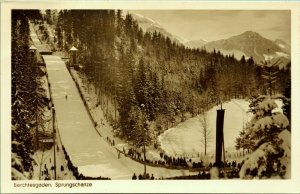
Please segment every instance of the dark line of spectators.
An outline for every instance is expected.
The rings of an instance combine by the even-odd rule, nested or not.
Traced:
[[[110,178],[102,177],[101,176],[97,177],[93,177],[85,176],[78,172],[78,167],[75,167],[70,159],[70,158],[63,145],[62,148],[62,149],[64,153],[65,157],[65,158],[67,161],[67,165],[68,169],[70,169],[74,176],[75,176],[76,180],[110,180]]]
[[[139,174],[138,176],[134,173],[132,177],[132,180],[154,180],[155,179],[153,174],[151,174],[151,178],[149,174],[150,173],[146,173],[146,175],[143,175]]]

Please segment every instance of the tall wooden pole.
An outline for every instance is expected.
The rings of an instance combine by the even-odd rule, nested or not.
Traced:
[[[220,109],[218,110],[217,111],[216,129],[216,149],[215,162],[217,167],[221,167],[222,153],[223,150],[224,152],[224,135],[223,131],[224,119],[225,110],[224,109]],[[225,160],[225,157],[224,158]]]
[[[36,112],[35,115],[36,119],[35,117],[36,121],[36,137],[37,147],[37,151],[39,148],[39,142],[38,127],[38,118],[37,107],[37,103],[35,103],[35,108]]]
[[[52,123],[53,125],[53,141],[54,157],[54,180],[56,180],[56,156],[55,141],[56,137],[55,122],[55,110],[53,106],[52,111],[53,114],[52,115],[53,119],[52,117],[53,121]]]
[[[146,178],[146,153],[145,146],[145,142],[144,140],[143,150],[144,148],[143,152],[144,150],[144,175]]]
[[[224,167],[225,167],[225,163],[226,159],[225,152],[224,137],[224,129],[222,128],[223,133],[222,131],[223,136],[222,134],[222,140],[223,154]],[[221,110],[223,110],[222,107],[222,101],[221,104]],[[223,126],[224,124],[224,115],[223,117]],[[225,115],[225,110],[224,113]]]

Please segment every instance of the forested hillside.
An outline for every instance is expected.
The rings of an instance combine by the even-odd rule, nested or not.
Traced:
[[[220,100],[224,101],[234,98],[247,98],[254,94],[283,93],[287,82],[290,80],[290,69],[279,69],[278,67],[264,68],[270,65],[267,61],[263,66],[255,64],[253,58],[237,60],[232,56],[223,55],[218,51],[209,52],[205,50],[188,48],[177,44],[156,31],[152,33],[144,32],[130,14],[124,15],[121,10],[60,10],[57,18],[50,17],[52,11],[48,10],[49,20],[55,25],[57,38],[56,43],[57,49],[67,52],[73,45],[78,48],[79,63],[83,66],[82,71],[89,79],[89,84],[93,84],[97,89],[99,105],[103,106],[108,98],[113,102],[115,109],[111,116],[119,135],[136,143],[138,136],[145,132],[141,131],[141,122],[144,118],[151,122],[155,120],[157,132],[166,129],[176,116],[185,121],[185,114],[188,113],[194,116],[214,105]]]
[[[32,169],[32,154],[37,148],[37,140],[33,137],[37,137],[39,122],[41,124],[43,117],[43,113],[42,108],[45,106],[46,102],[42,95],[44,91],[38,78],[42,73],[39,67],[33,53],[30,53],[29,24],[29,19],[35,19],[41,16],[38,10],[34,11],[14,10],[12,13],[12,31],[11,38],[12,36],[11,75],[12,86],[11,89],[11,114],[12,118],[11,123],[12,126],[11,131],[12,143],[11,141],[12,149],[12,179],[21,179],[30,178]]]
[[[95,177],[130,178],[131,174],[139,179],[154,179],[153,174],[160,178],[197,173],[195,170],[200,169],[208,173],[218,162],[214,162],[213,147],[215,136],[215,120],[220,101],[226,112],[224,130],[225,138],[223,167],[228,167],[235,173],[227,178],[269,178],[273,177],[290,178],[291,90],[291,62],[285,63],[288,59],[264,57],[260,64],[251,53],[258,44],[269,54],[280,53],[279,47],[284,48],[284,52],[289,53],[289,47],[279,40],[271,43],[253,32],[248,32],[234,41],[234,46],[250,45],[248,56],[243,56],[239,59],[232,54],[226,55],[214,47],[190,48],[177,39],[160,24],[149,29],[138,22],[144,16],[135,17],[121,10],[51,10],[12,10],[11,15],[11,176],[13,180],[28,179],[82,179]],[[70,49],[77,53],[76,63]],[[56,167],[61,168],[56,177]],[[78,136],[81,141],[74,143]]]

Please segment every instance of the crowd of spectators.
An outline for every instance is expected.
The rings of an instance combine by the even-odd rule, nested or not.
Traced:
[[[79,173],[78,168],[79,167],[75,167],[70,159],[70,158],[63,145],[62,148],[62,149],[64,153],[66,161],[67,161],[67,167],[73,174],[77,181],[78,180],[109,180],[110,178],[104,177],[98,176],[100,177],[94,177],[84,176],[83,174]]]

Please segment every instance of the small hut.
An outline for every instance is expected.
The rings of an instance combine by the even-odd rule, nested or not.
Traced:
[[[70,50],[69,49],[70,53],[70,59],[71,61],[70,60],[71,63],[69,64],[75,68],[77,65],[78,67],[77,60],[77,55],[76,54],[78,50],[76,47],[72,46]]]

